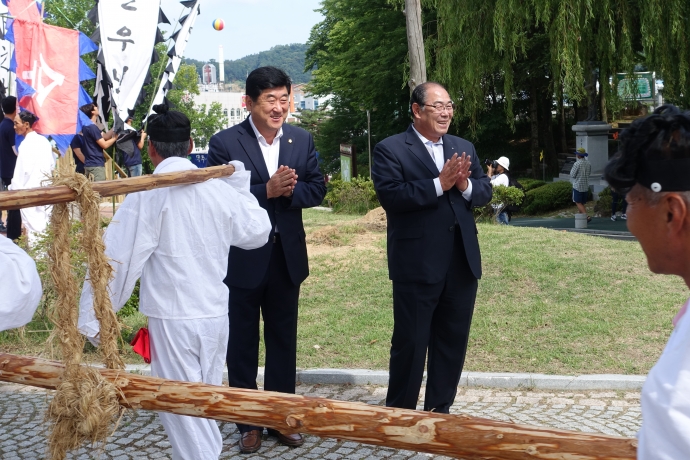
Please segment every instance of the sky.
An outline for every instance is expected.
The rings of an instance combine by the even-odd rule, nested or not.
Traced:
[[[323,20],[323,16],[314,10],[320,7],[320,0],[201,0],[201,12],[196,21],[185,52],[185,57],[205,61],[212,58],[218,60],[218,46],[223,44],[225,60],[232,60],[267,50],[274,46],[295,43],[306,43],[312,27]],[[174,26],[182,11],[189,11],[176,0],[161,0],[161,7]],[[223,19],[226,27],[221,31],[216,31],[211,24],[218,18]]]

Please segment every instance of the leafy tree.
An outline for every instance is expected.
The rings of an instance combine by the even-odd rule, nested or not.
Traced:
[[[227,116],[223,115],[222,110],[222,105],[216,102],[212,103],[208,109],[205,104],[198,106],[194,103],[192,95],[199,95],[198,80],[198,75],[195,67],[191,65],[181,65],[175,77],[174,84],[174,88],[168,92],[168,99],[176,109],[184,113],[188,116],[191,122],[192,130],[192,137],[195,143],[195,146],[202,149],[206,147],[211,137],[227,125]]]
[[[305,67],[312,70],[312,79],[306,88],[310,93],[321,96],[332,94],[330,117],[324,120],[315,138],[316,146],[324,161],[324,173],[335,173],[339,171],[339,143],[354,143],[357,153],[358,173],[368,175],[367,127],[366,110],[371,110],[371,131],[372,145],[388,136],[405,130],[409,122],[409,90],[406,83],[406,71],[407,47],[405,17],[400,10],[386,0],[324,0],[320,11],[325,19],[313,28],[309,40]]]

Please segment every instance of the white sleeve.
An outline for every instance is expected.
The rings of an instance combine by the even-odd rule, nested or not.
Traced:
[[[8,190],[20,190],[24,188],[25,180],[25,175],[24,155],[18,154],[12,179],[12,183],[8,186]]]
[[[0,284],[0,331],[24,326],[31,321],[42,296],[42,287],[35,263],[23,250],[6,237],[0,235]]]
[[[250,191],[251,172],[245,170],[243,163],[238,161],[232,161],[228,164],[235,166],[235,172],[229,177],[221,179],[234,189],[235,194],[230,196],[229,204],[233,207],[232,212],[232,245],[247,250],[260,248],[266,244],[271,230],[271,224],[267,212],[259,204],[256,198]]]
[[[131,296],[137,280],[140,278],[144,265],[158,245],[158,232],[152,225],[141,219],[139,207],[143,201],[151,198],[145,194],[130,194],[125,200],[115,214],[104,235],[105,253],[108,258],[113,269],[113,278],[109,284],[108,289],[113,309],[116,313],[121,309]],[[81,298],[78,325],[80,332],[95,344],[99,341],[93,340],[99,332],[99,324],[96,318],[93,306],[93,290],[87,272],[87,278],[84,284]]]

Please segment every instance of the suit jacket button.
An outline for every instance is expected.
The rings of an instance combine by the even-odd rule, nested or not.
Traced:
[[[450,226],[452,227],[449,227],[449,231],[452,231],[450,232],[454,231],[454,226]]]
[[[453,205],[454,205],[454,201],[451,201],[450,204]]]

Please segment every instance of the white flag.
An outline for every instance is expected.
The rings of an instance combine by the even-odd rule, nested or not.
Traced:
[[[100,0],[98,4],[98,15],[102,50],[104,54],[105,70],[112,84],[111,99],[113,110],[123,122],[127,119],[129,111],[135,109],[151,63],[151,58],[158,32],[160,1],[144,0]]]

